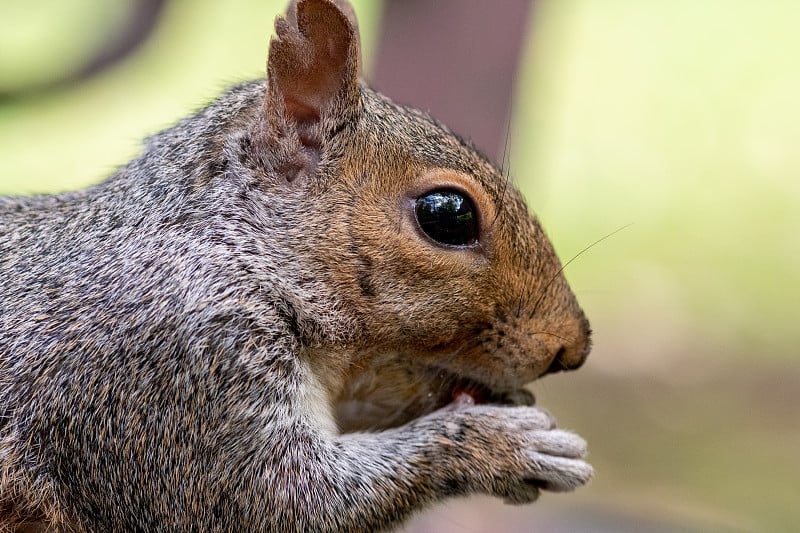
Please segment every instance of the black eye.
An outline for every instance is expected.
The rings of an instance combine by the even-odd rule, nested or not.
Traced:
[[[448,245],[461,246],[474,244],[478,239],[478,226],[477,213],[473,202],[466,196],[458,192],[450,190],[442,190],[429,193],[417,199],[415,207],[415,214],[420,227],[430,238],[439,243]]]

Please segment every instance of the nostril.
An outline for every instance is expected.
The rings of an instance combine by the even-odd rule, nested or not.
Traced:
[[[566,348],[562,345],[563,346],[560,346],[554,358],[554,361],[562,361],[564,356],[566,352]]]
[[[591,331],[588,320],[582,315],[576,325],[578,331],[570,331],[566,329],[558,336],[554,335],[557,339],[548,339],[552,344],[547,345],[546,348],[553,355],[545,373],[555,373],[565,371],[578,369],[584,364],[591,349],[592,344],[591,339]]]
[[[563,358],[566,353],[566,349],[562,344],[557,351],[546,372],[547,373],[554,373],[563,371],[567,369],[564,365]]]

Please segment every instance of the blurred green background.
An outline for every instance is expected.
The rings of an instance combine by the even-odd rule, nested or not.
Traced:
[[[565,270],[595,329],[595,350],[581,372],[549,377],[533,386],[541,403],[588,440],[597,475],[592,485],[568,496],[545,495],[534,507],[512,508],[487,499],[454,502],[415,519],[407,531],[790,531],[800,528],[800,356],[796,306],[800,297],[800,3],[793,0],[541,0],[536,3],[517,86],[510,159],[512,174],[549,232],[564,261],[604,235],[626,227],[576,258]],[[67,74],[122,28],[136,1],[58,0],[0,1],[0,195],[58,191],[93,184],[138,152],[140,139],[204,104],[230,82],[262,76],[272,20],[284,1],[234,0],[226,2],[172,0],[159,18],[154,34],[131,56],[83,82],[23,97],[19,94]],[[357,1],[367,66],[375,46],[381,2]]]

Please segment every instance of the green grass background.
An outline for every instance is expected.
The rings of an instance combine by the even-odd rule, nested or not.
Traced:
[[[578,256],[565,271],[594,324],[596,348],[585,368],[576,374],[551,377],[534,387],[541,401],[589,440],[598,475],[593,485],[568,498],[545,497],[539,505],[524,509],[475,507],[509,522],[546,519],[550,509],[558,516],[574,516],[576,508],[622,516],[637,530],[675,530],[788,531],[800,526],[800,414],[800,337],[797,308],[800,292],[800,2],[788,0],[539,0],[518,81],[511,150],[512,173],[566,261],[596,240],[620,228],[624,229]],[[0,101],[0,195],[56,191],[89,186],[139,151],[139,140],[205,103],[229,83],[262,75],[272,20],[284,2],[243,0],[225,2],[174,0],[153,36],[133,57],[89,81],[35,98]],[[41,0],[37,2],[0,1],[0,86],[6,90],[65,73],[118,28],[134,0],[115,2]],[[354,2],[360,15],[367,66],[375,46],[380,2]],[[452,517],[444,520],[454,530],[481,531],[476,517],[469,528]],[[422,517],[409,528],[421,532],[434,519]]]

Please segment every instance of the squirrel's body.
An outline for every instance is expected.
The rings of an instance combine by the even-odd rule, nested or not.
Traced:
[[[358,81],[358,41],[353,24],[329,1],[306,0],[288,22],[280,20],[268,63],[269,79],[233,87],[205,109],[149,139],[142,154],[92,189],[53,196],[0,199],[0,529],[33,524],[46,528],[85,531],[358,531],[390,527],[424,505],[449,496],[483,491],[517,502],[533,501],[539,489],[568,490],[586,482],[591,474],[580,438],[554,428],[550,416],[532,406],[494,405],[526,403],[521,386],[549,370],[578,367],[588,352],[588,325],[564,280],[551,246],[513,187],[476,150],[425,115],[396,105]],[[480,224],[480,237],[462,245],[438,245],[414,221],[414,201],[429,191],[454,191],[473,198]]]

